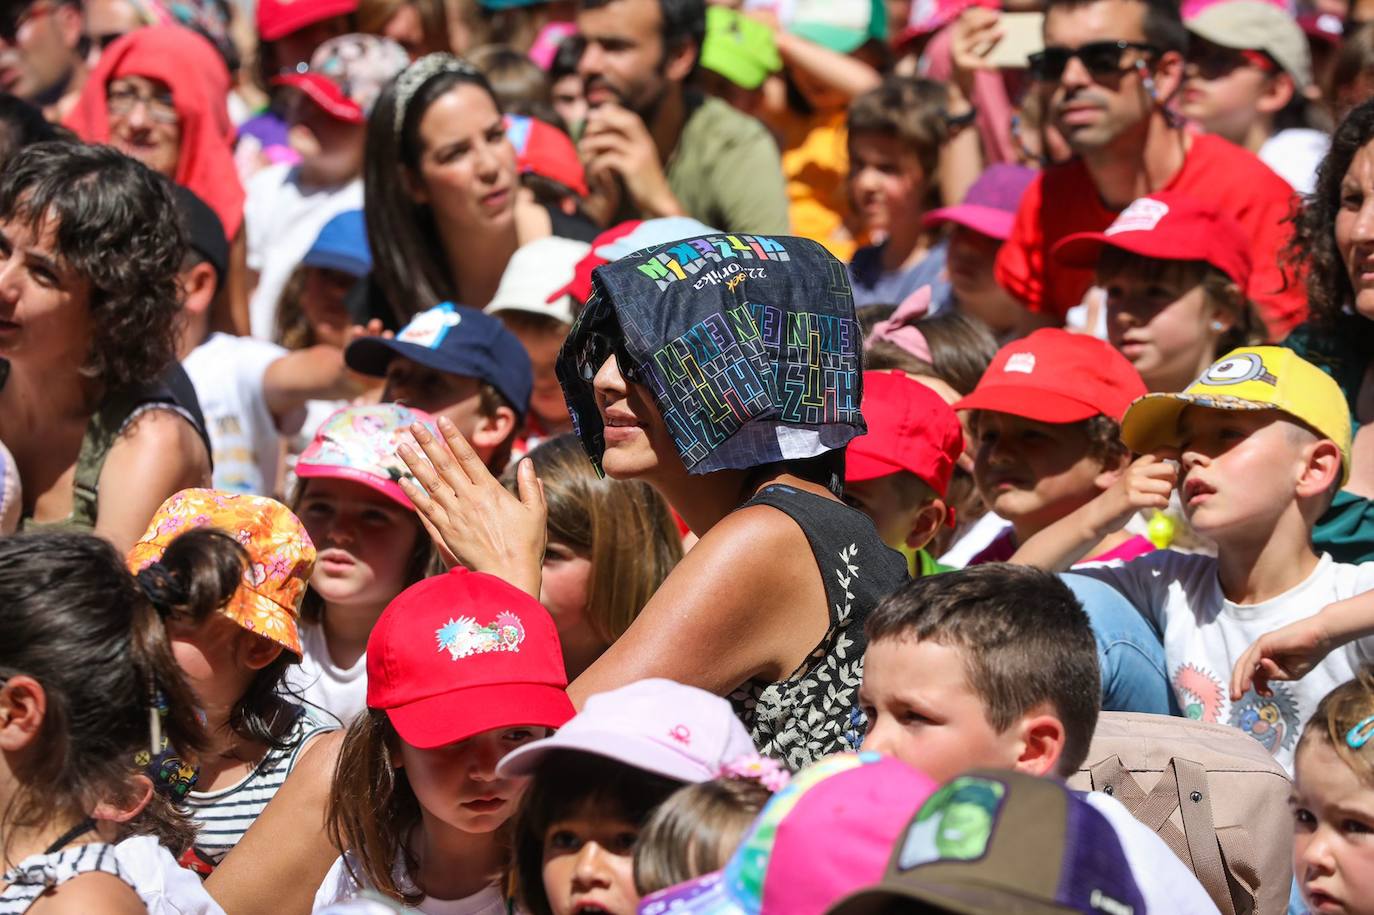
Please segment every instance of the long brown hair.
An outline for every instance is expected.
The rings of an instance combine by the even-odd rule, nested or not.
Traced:
[[[551,439],[528,453],[542,484],[548,509],[548,536],[586,554],[591,559],[587,617],[597,636],[609,643],[622,636],[682,556],[681,538],[665,499],[647,483],[599,478],[575,436],[570,434]],[[515,488],[512,475],[505,478],[508,488]]]
[[[0,812],[0,836],[12,836],[16,827],[80,822],[100,803],[126,804],[136,796],[134,755],[150,745],[150,707],[165,704],[161,728],[174,749],[184,757],[203,747],[205,737],[196,714],[196,701],[176,662],[162,618],[112,546],[91,534],[43,532],[0,538],[0,682],[25,674],[42,684],[47,704],[40,732],[31,748],[12,763],[19,788]],[[202,590],[216,591],[221,585],[216,568],[201,574],[201,544],[207,536],[186,534],[173,543],[155,575],[175,584],[190,606],[211,603],[199,599]],[[0,840],[0,858],[8,861],[8,840]]]

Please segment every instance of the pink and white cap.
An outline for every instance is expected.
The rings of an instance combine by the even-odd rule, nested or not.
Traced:
[[[524,745],[503,758],[497,766],[499,776],[530,775],[549,753],[561,750],[590,753],[688,783],[701,783],[717,777],[725,765],[756,752],[751,738],[725,699],[700,689],[661,678],[650,678],[590,697],[583,709],[551,737]]]

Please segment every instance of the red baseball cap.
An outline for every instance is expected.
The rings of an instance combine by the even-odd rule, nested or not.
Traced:
[[[506,133],[516,151],[518,171],[522,174],[531,173],[557,182],[583,198],[588,192],[583,165],[571,138],[561,130],[536,118],[520,115],[506,115]]]
[[[419,750],[444,746],[492,729],[519,726],[560,727],[575,713],[566,692],[567,680],[556,627],[548,611],[530,596],[494,576],[458,568],[423,580],[402,592],[387,606],[372,630],[367,647],[367,707],[384,710],[401,738]]]
[[[1052,256],[1064,266],[1092,269],[1096,267],[1102,248],[1108,246],[1146,257],[1168,260],[1204,261],[1222,271],[1242,289],[1247,289],[1251,271],[1251,261],[1246,234],[1234,220],[1213,207],[1184,194],[1173,192],[1161,192],[1136,199],[1122,211],[1105,231],[1077,233],[1065,237],[1053,247]]]
[[[323,74],[311,72],[293,73],[275,77],[270,81],[274,85],[289,86],[298,89],[328,114],[341,121],[354,124],[361,124],[365,122],[365,116],[361,107],[346,95],[340,85]]]
[[[261,39],[269,42],[276,41],[311,24],[327,19],[356,12],[359,0],[258,0],[256,15],[258,33]]]
[[[862,412],[868,426],[868,433],[850,441],[846,454],[846,482],[861,482],[905,471],[916,476],[943,498],[946,494],[956,463],[964,448],[962,428],[954,410],[931,388],[900,371],[864,371]]]
[[[1092,336],[1047,327],[1001,348],[973,391],[952,405],[955,410],[992,410],[1046,423],[1072,423],[1103,414],[1120,422],[1130,404],[1148,391],[1134,366],[1109,343]]]

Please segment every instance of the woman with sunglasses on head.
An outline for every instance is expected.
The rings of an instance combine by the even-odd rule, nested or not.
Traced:
[[[1263,0],[1226,0],[1209,6],[1187,22],[1190,34],[1180,112],[1203,128],[1255,153],[1300,193],[1309,194],[1314,189],[1317,167],[1330,144],[1329,121],[1315,102],[1311,61],[1305,32],[1287,12]]]
[[[859,331],[843,266],[812,240],[715,234],[645,249],[594,271],[594,293],[559,355],[558,373],[585,451],[598,468],[615,479],[648,481],[701,539],[667,577],[632,624],[569,688],[575,702],[644,677],[666,677],[729,697],[761,751],[798,767],[829,753],[858,746],[862,725],[854,699],[862,671],[863,621],[878,599],[906,578],[906,561],[883,544],[870,520],[840,500],[845,447],[862,429]],[[428,460],[406,447],[401,453],[421,484],[402,484],[456,558],[538,595],[545,534],[543,495],[529,461],[519,467],[519,498],[502,490],[451,425],[440,425],[448,446],[424,431],[416,436]]]

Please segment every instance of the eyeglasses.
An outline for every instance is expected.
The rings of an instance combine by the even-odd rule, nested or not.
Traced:
[[[0,11],[0,39],[10,44],[15,44],[19,31],[27,25],[51,12],[53,4],[46,2],[26,3],[5,3]]]
[[[1111,77],[1127,69],[1122,64],[1126,52],[1132,50],[1154,54],[1159,50],[1151,44],[1128,41],[1102,41],[1087,43],[1075,49],[1063,47],[1047,47],[1042,51],[1029,55],[1029,70],[1033,78],[1044,81],[1058,81],[1063,75],[1070,61],[1076,57],[1093,78]]]
[[[107,89],[107,107],[110,115],[122,116],[132,113],[140,104],[145,105],[149,116],[153,121],[163,124],[176,124],[179,118],[170,92],[152,93],[144,93],[128,85],[111,84]]]
[[[1279,67],[1264,51],[1228,48],[1209,44],[1190,45],[1186,58],[1186,70],[1190,75],[1195,74],[1202,79],[1211,80],[1224,77],[1242,67],[1251,66],[1268,74],[1278,73]]]
[[[580,376],[586,383],[591,383],[608,358],[614,356],[621,375],[628,381],[635,383],[641,383],[645,376],[643,369],[628,355],[623,335],[617,334],[613,336],[603,332],[593,331],[588,333],[581,347],[575,355],[575,363]]]

